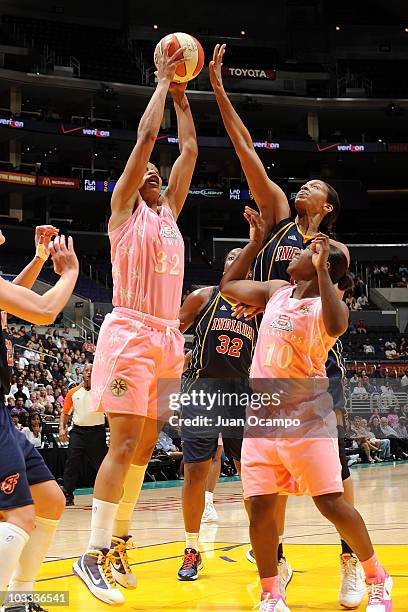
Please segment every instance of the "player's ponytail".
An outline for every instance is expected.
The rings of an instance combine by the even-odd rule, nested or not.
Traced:
[[[338,280],[337,284],[339,289],[342,291],[346,291],[352,287],[353,285],[353,279],[350,273],[346,271],[346,274]]]
[[[332,237],[334,236],[334,227],[341,210],[340,200],[337,192],[329,183],[325,182],[324,183],[327,189],[327,202],[333,206],[332,211],[328,212],[324,217],[320,223],[318,228],[320,232]]]
[[[348,262],[344,252],[337,247],[331,244],[328,261],[329,265],[329,274],[331,279],[334,284],[338,284],[338,288],[343,291],[344,291],[352,286],[352,277],[348,270]]]

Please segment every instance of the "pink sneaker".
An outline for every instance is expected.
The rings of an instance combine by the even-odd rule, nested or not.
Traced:
[[[280,595],[277,597],[272,597],[271,593],[267,593],[265,598],[260,601],[254,608],[258,608],[259,612],[290,612],[290,610],[287,606],[285,600]]]
[[[387,574],[382,582],[367,585],[368,589],[368,604],[366,608],[366,612],[390,612],[392,609],[391,591],[393,586],[392,578]]]

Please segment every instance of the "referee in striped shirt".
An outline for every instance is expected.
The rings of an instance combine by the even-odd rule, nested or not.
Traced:
[[[61,442],[66,442],[68,438],[68,419],[71,414],[73,426],[69,434],[68,458],[65,465],[63,481],[67,507],[74,505],[74,491],[76,487],[78,475],[86,457],[97,473],[107,451],[106,441],[105,414],[91,411],[91,380],[92,364],[87,364],[83,371],[83,383],[69,390],[65,398],[63,410],[61,414],[59,432]]]

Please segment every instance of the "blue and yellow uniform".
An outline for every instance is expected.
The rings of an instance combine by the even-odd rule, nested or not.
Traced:
[[[233,393],[240,394],[249,392],[247,384],[255,339],[255,322],[232,317],[232,303],[222,296],[218,287],[214,287],[208,302],[194,321],[194,337],[191,361],[184,380],[183,389],[190,392],[194,389],[203,389],[212,393]],[[190,431],[183,430],[183,454],[185,462],[196,462],[208,460],[215,454],[221,429],[213,428],[209,437],[196,436]],[[231,438],[223,434],[223,442],[225,453],[240,461],[243,428],[236,430]],[[230,415],[236,418],[245,418],[245,406],[233,405]]]
[[[265,281],[277,279],[291,281],[290,276],[287,272],[287,267],[294,256],[309,245],[314,236],[303,235],[294,218],[289,217],[279,222],[267,236],[261,249],[256,258],[253,270],[253,279],[259,281]],[[329,390],[333,399],[334,408],[341,411],[345,411],[345,402],[342,381],[346,374],[345,362],[342,357],[342,342],[338,339],[328,354],[328,359],[326,363],[326,372],[329,379]],[[341,448],[341,458],[343,469],[343,480],[350,475],[344,453]],[[262,314],[256,318],[256,326],[258,331]],[[343,439],[339,436],[339,446],[343,446]]]
[[[194,329],[194,337],[191,362],[186,377],[187,381],[199,378],[248,378],[251,364],[254,345],[254,332],[255,326],[253,322],[242,319],[237,319],[232,316],[232,310],[233,304],[223,297],[218,287],[214,287],[209,301],[193,323]]]
[[[12,363],[11,343],[4,336],[2,327],[0,324],[0,511],[33,504],[29,486],[54,479],[40,454],[28,440],[25,435],[16,429],[4,401],[10,390],[10,367]]]

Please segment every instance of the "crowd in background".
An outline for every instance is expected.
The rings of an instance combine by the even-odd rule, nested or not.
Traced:
[[[16,426],[20,428],[36,428],[44,420],[56,420],[59,416],[69,388],[81,384],[82,380],[82,372],[86,364],[92,362],[95,347],[90,336],[85,340],[73,337],[68,328],[58,328],[38,329],[34,326],[14,325],[9,325],[5,331],[5,338],[11,342],[13,349],[13,362],[10,393],[7,398],[6,402]],[[32,419],[32,414],[37,417]]]

